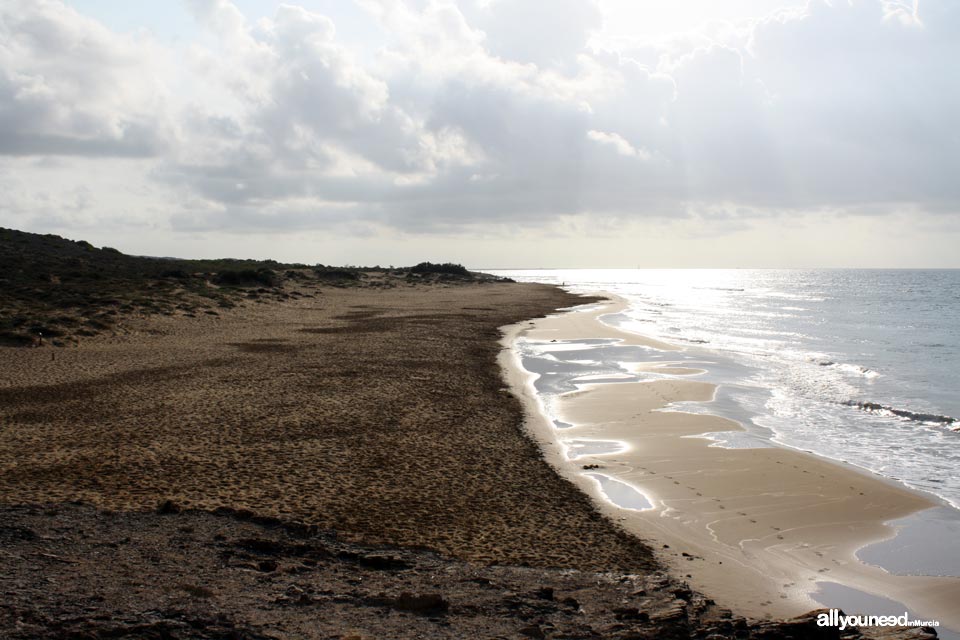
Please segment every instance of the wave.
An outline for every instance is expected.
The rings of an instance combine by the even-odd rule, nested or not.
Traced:
[[[867,367],[859,365],[842,363],[826,360],[812,360],[817,366],[833,368],[847,372],[869,378],[875,378],[880,376],[881,374]]]
[[[886,416],[894,416],[915,422],[949,427],[956,431],[960,431],[960,420],[952,417],[934,414],[921,413],[890,407],[876,403],[850,400],[841,403],[847,406],[850,406],[875,415]]]

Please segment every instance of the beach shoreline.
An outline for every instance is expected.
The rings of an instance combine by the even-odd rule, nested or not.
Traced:
[[[525,370],[515,347],[518,338],[559,349],[574,348],[578,341],[603,339],[665,351],[665,361],[676,347],[604,324],[599,319],[623,309],[624,301],[612,297],[606,301],[511,328],[503,341],[515,349],[501,360],[513,387],[527,407],[528,427],[541,443],[551,464],[592,498],[605,514],[658,549],[658,556],[676,575],[687,575],[690,583],[722,604],[754,617],[787,617],[824,605],[813,598],[819,583],[840,583],[867,593],[896,595],[910,610],[953,628],[960,628],[960,620],[951,604],[960,599],[960,579],[893,575],[858,560],[855,554],[863,546],[893,537],[894,529],[885,523],[939,505],[933,498],[853,466],[780,446],[758,449],[716,447],[703,433],[743,429],[730,419],[662,410],[677,402],[710,402],[717,385],[683,378],[696,372],[661,361],[649,365],[671,376],[651,381],[578,382],[576,390],[557,395],[548,415],[534,384],[539,375]],[[603,489],[603,482],[621,482],[642,494],[635,505],[617,506]],[[571,443],[621,442],[609,451],[570,456]]]
[[[5,427],[0,433],[0,588],[10,597],[0,609],[0,634],[10,638],[137,637],[149,631],[173,638],[331,638],[508,636],[629,638],[744,637],[767,639],[815,630],[814,617],[758,622],[699,593],[650,549],[645,531],[636,536],[549,463],[558,454],[540,446],[523,424],[524,406],[504,383],[505,334],[586,299],[550,286],[489,282],[353,288],[310,286],[284,301],[250,302],[216,316],[128,318],[118,332],[85,341],[75,348],[0,349],[0,417]]]

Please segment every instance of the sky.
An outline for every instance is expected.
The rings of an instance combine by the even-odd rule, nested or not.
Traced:
[[[324,264],[401,265],[427,260],[460,262],[472,267],[960,267],[960,4],[953,0],[410,0],[114,0],[0,0],[0,226],[85,240],[133,254],[191,257],[251,257]]]

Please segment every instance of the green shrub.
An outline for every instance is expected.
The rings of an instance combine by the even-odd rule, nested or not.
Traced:
[[[276,274],[270,269],[245,269],[241,270],[231,270],[218,272],[213,280],[216,284],[228,286],[257,286],[261,285],[272,286],[276,283]]]
[[[329,267],[318,267],[314,269],[315,276],[319,279],[330,280],[359,280],[361,275],[357,272],[352,270]]]
[[[446,274],[464,276],[470,277],[470,273],[463,265],[452,263],[441,263],[421,262],[409,270],[413,273],[424,274]]]

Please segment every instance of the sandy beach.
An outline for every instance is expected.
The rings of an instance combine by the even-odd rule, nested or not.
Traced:
[[[811,596],[820,582],[834,582],[900,602],[918,614],[956,628],[960,621],[955,604],[960,601],[960,579],[896,576],[858,561],[853,554],[865,544],[891,537],[894,532],[885,522],[938,504],[933,499],[853,467],[783,447],[725,449],[698,435],[711,432],[742,430],[736,422],[713,416],[662,410],[672,403],[686,401],[709,402],[716,386],[685,377],[698,371],[670,365],[669,355],[647,365],[672,376],[652,381],[577,385],[578,390],[562,394],[551,409],[554,418],[573,426],[559,430],[544,416],[542,403],[532,385],[536,376],[524,370],[515,354],[502,360],[526,400],[529,418],[552,463],[600,505],[606,514],[654,544],[661,559],[700,590],[715,595],[718,602],[756,616],[791,616],[818,606]],[[517,329],[507,340],[523,339],[544,344],[602,338],[622,340],[620,344],[645,346],[669,352],[677,348],[599,323],[599,318],[623,309],[617,300],[582,311],[555,315]],[[610,453],[570,456],[571,442],[617,442],[617,450]],[[638,502],[624,508],[624,491],[639,492]],[[622,497],[611,499],[610,482]]]
[[[169,499],[185,507],[212,509],[227,506],[336,529],[342,537],[366,542],[424,546],[465,560],[604,569],[644,569],[651,566],[643,545],[596,516],[587,499],[540,461],[535,443],[516,431],[520,407],[504,387],[495,363],[499,327],[577,302],[577,298],[547,286],[488,284],[387,289],[318,288],[313,298],[247,306],[215,318],[157,317],[129,322],[120,336],[91,339],[75,349],[0,349],[2,433],[0,437],[0,493],[5,503],[79,501],[111,509],[144,509]]]
[[[515,396],[503,376],[513,352],[505,345],[521,330],[546,337],[565,328],[561,319],[534,319],[585,300],[549,286],[490,283],[435,284],[351,287],[297,285],[299,294],[204,315],[126,317],[113,332],[83,341],[76,348],[0,349],[0,588],[10,597],[0,608],[0,635],[13,638],[333,638],[421,637],[646,638],[732,637],[763,639],[819,633],[813,616],[763,621],[756,618],[798,613],[794,607],[753,605],[754,590],[731,585],[725,572],[701,572],[648,545],[666,538],[705,559],[719,557],[695,525],[685,540],[678,525],[644,516],[628,517],[597,498],[596,482],[570,470],[534,419],[524,424],[526,390]],[[697,485],[696,472],[665,449],[661,460],[645,466],[684,480],[682,487],[665,486],[658,501]],[[610,420],[621,397],[591,407],[588,393],[568,407],[572,419]],[[638,412],[662,405],[662,396],[636,396]],[[574,328],[588,316],[564,314]],[[892,490],[905,513],[912,503]],[[664,424],[663,446],[675,438]],[[737,579],[754,571],[745,563]],[[631,335],[636,344],[659,345]],[[930,637],[913,633],[881,637]]]

